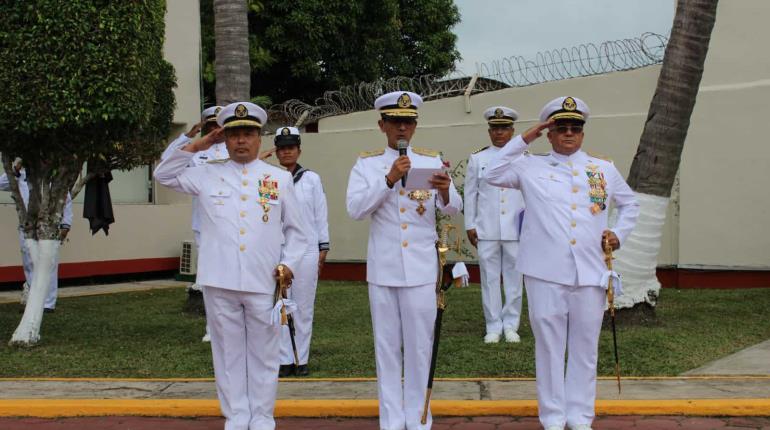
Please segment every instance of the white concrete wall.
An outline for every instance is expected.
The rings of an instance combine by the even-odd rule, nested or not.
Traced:
[[[770,268],[770,231],[764,226],[770,215],[770,148],[765,127],[770,116],[770,56],[766,55],[766,41],[770,35],[766,22],[770,17],[770,2],[758,0],[720,2],[704,75],[684,150],[680,173],[682,180],[680,212],[679,264],[683,266],[733,266],[760,268]]]
[[[770,168],[770,148],[766,142],[763,126],[770,114],[770,57],[763,54],[770,31],[764,24],[770,17],[770,3],[759,0],[721,2],[701,89],[692,119],[680,169],[679,205],[670,207],[658,264],[688,267],[770,268],[770,231],[762,227],[770,212]],[[586,129],[585,149],[612,157],[622,174],[627,174],[637,147],[659,72],[659,66],[638,70],[555,82],[472,96],[472,112],[466,115],[462,97],[429,102],[422,108],[417,132],[412,144],[441,150],[454,165],[475,149],[489,144],[481,113],[487,106],[501,104],[513,107],[522,115],[516,129],[522,131],[532,124],[544,103],[560,94],[582,97],[591,107],[592,117]],[[318,134],[303,135],[303,165],[318,171],[324,180],[330,205],[332,252],[329,259],[360,260],[365,258],[367,224],[347,219],[344,206],[344,195],[348,173],[358,152],[383,147],[384,138],[376,127],[377,116],[372,110],[321,120]],[[536,151],[549,150],[547,140],[542,138],[532,149]]]

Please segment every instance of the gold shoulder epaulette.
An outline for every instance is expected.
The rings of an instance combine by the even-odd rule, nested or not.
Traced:
[[[412,147],[412,151],[417,154],[425,156],[436,157],[440,156],[440,152],[424,148],[416,147]]]
[[[483,151],[489,148],[489,146],[484,146],[486,147],[483,147],[474,151],[474,152],[471,153],[474,154],[475,154]]]
[[[231,159],[227,158],[225,159],[217,159],[209,160],[205,163],[210,164],[219,164],[228,162]]]
[[[374,156],[378,156],[384,154],[385,150],[383,149],[378,149],[380,150],[367,151],[361,152],[359,155],[360,158],[366,158]]]
[[[610,162],[610,163],[614,163],[613,160],[606,156],[600,154],[596,154],[588,151],[586,151],[586,155],[587,154],[591,157],[599,159]]]

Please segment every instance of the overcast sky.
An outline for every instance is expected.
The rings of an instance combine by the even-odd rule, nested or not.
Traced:
[[[457,68],[469,75],[476,72],[476,63],[500,59],[516,55],[532,58],[537,52],[588,43],[600,43],[604,41],[637,37],[646,32],[654,32],[668,36],[673,18],[675,7],[675,0],[455,0],[461,14],[461,22],[452,29],[458,36],[457,46],[463,58]]]

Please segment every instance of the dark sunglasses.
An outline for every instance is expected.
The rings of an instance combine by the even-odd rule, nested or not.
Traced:
[[[408,126],[414,125],[418,122],[415,118],[403,117],[387,117],[384,121],[389,122],[397,125],[400,124],[404,124]]]
[[[554,131],[560,134],[564,134],[568,132],[570,132],[574,134],[578,134],[582,132],[583,130],[583,126],[581,125],[560,125],[552,128],[551,131]]]

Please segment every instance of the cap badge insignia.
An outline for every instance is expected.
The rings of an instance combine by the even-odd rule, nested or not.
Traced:
[[[281,133],[283,136],[287,136],[290,135],[290,131],[289,128],[284,127],[281,132]]]
[[[234,113],[237,118],[243,118],[247,116],[248,114],[248,110],[245,105],[241,104],[239,104],[235,109]]]
[[[575,111],[577,107],[575,100],[571,97],[566,97],[562,104],[562,108],[567,111]]]
[[[494,114],[495,118],[502,118],[504,113],[503,112],[502,108],[497,108],[496,110],[495,108]]]
[[[216,114],[217,116],[222,109],[222,107],[217,107],[214,112],[215,116]]]
[[[398,106],[402,108],[407,108],[411,106],[412,104],[411,98],[408,93],[404,93],[398,98],[397,102]]]

